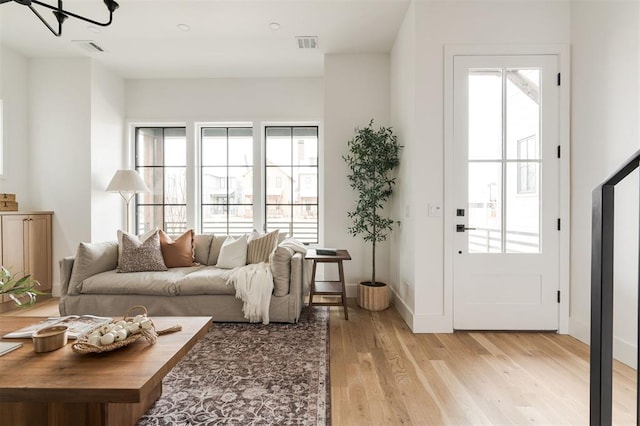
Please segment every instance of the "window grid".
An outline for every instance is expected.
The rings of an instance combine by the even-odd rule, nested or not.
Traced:
[[[267,126],[265,130],[265,180],[264,184],[265,204],[265,230],[269,232],[277,229],[306,244],[314,244],[319,242],[318,233],[319,213],[318,202],[318,130],[318,126]],[[305,141],[299,138],[301,133],[310,138],[316,144],[313,153],[306,152]],[[275,156],[282,156],[282,162],[273,161]],[[285,150],[289,151],[288,160],[286,155],[280,155]]]
[[[254,227],[253,220],[253,171],[252,128],[246,127],[235,127],[211,126],[201,128],[200,137],[200,189],[201,229],[203,233],[241,234],[251,232]],[[234,137],[243,137],[250,138],[251,146],[250,150],[245,147],[245,153],[242,165],[238,159],[232,159],[230,155],[232,151]],[[208,142],[213,144],[214,138],[224,139],[224,156],[217,155],[210,159],[206,153]],[[222,156],[225,161],[219,161]]]
[[[186,215],[187,196],[186,191],[186,127],[135,127],[135,168],[151,191],[151,194],[136,194],[135,201],[135,233],[143,233],[155,227],[161,228],[169,234],[176,235],[186,231],[187,226]],[[175,140],[184,143],[184,149],[168,148],[167,140]],[[153,149],[147,149],[144,145],[146,136],[153,141]],[[182,164],[167,165],[168,161],[176,161]],[[161,144],[161,149],[157,150],[157,144]],[[183,155],[185,161],[180,161]]]

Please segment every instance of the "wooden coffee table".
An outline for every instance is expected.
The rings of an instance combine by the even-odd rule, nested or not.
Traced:
[[[152,317],[156,328],[160,330],[176,324],[182,325],[182,331],[159,336],[155,345],[149,345],[143,338],[125,347],[106,353],[82,355],[73,352],[70,342],[63,348],[48,353],[34,353],[31,339],[3,339],[24,343],[23,347],[0,357],[0,425],[133,425],[162,394],[162,379],[211,327],[212,317]],[[0,317],[0,336],[43,319],[36,317]]]

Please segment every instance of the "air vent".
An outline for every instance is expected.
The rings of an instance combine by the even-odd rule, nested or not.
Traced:
[[[296,38],[298,46],[298,48],[303,49],[316,49],[318,46],[318,37],[316,36],[297,36]]]
[[[92,40],[72,40],[72,42],[84,50],[91,53],[97,53],[104,52],[104,49]]]

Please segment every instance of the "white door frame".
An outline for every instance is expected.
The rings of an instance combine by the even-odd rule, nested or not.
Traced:
[[[569,46],[565,44],[551,44],[547,45],[446,45],[444,51],[444,221],[444,301],[445,315],[453,332],[453,258],[454,250],[453,241],[455,233],[455,218],[454,214],[456,206],[450,190],[453,180],[453,166],[454,162],[453,143],[454,56],[471,55],[475,56],[490,55],[557,55],[561,76],[559,118],[559,140],[561,155],[559,166],[560,181],[559,186],[559,218],[561,223],[559,257],[559,281],[561,296],[559,307],[558,333],[567,334],[569,330],[570,258],[570,110],[570,53]]]

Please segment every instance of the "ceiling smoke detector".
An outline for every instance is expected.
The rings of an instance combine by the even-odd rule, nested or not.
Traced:
[[[298,46],[299,49],[316,49],[318,46],[318,37],[316,36],[297,36],[296,39]]]
[[[73,43],[89,53],[100,53],[105,51],[104,49],[95,42],[91,40],[72,40],[72,44]]]

